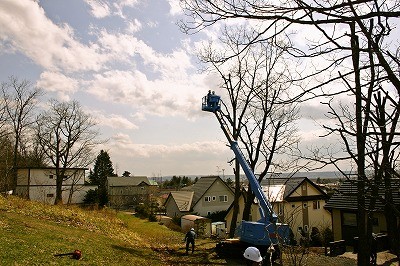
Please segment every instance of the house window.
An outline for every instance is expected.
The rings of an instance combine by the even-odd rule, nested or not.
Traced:
[[[212,201],[216,201],[216,196],[212,196]]]
[[[211,197],[209,196],[205,196],[204,198],[205,202],[210,202],[211,201]]]
[[[48,193],[47,196],[49,198],[54,197],[54,194],[52,193]]]
[[[306,209],[307,207],[307,203],[303,203],[303,208]]]
[[[307,232],[308,232],[308,225],[304,225],[304,231]]]
[[[220,195],[219,197],[219,201],[222,202],[227,202],[228,200],[228,196],[226,195]]]
[[[49,175],[49,179],[53,179],[55,177],[52,175],[53,174]]]
[[[313,201],[313,209],[320,209],[320,201]]]
[[[207,211],[207,216],[210,216],[211,214],[211,212],[209,211]]]
[[[296,207],[295,204],[292,204],[292,208],[295,208]]]

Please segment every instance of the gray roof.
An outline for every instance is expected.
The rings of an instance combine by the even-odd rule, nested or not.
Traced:
[[[152,185],[146,176],[134,176],[132,177],[107,177],[108,186],[112,187],[125,186],[137,186],[142,183],[146,184],[147,185]]]
[[[220,177],[216,176],[207,176],[205,177],[201,177],[196,183],[191,186],[186,187],[182,188],[182,190],[191,191],[195,192],[194,193],[192,204],[193,207],[202,197],[206,192],[213,184],[215,182],[218,180],[222,181],[226,185],[226,184]],[[226,186],[227,188],[232,191],[228,186]]]
[[[358,195],[357,186],[357,180],[347,180],[342,183],[339,189],[328,201],[324,208],[329,209],[355,210],[357,210],[357,193]],[[394,205],[400,206],[400,179],[392,179],[391,182],[391,188],[390,188],[393,199]],[[372,186],[367,186],[365,194],[366,200],[366,206],[369,206],[371,197],[371,190]],[[384,199],[385,190],[383,182],[378,187],[378,194],[381,199]],[[384,203],[380,200],[376,201],[375,211],[384,211]]]
[[[190,211],[191,206],[193,198],[194,192],[192,191],[173,191],[175,192],[170,192],[170,195],[177,205],[178,209],[182,212],[185,211]]]

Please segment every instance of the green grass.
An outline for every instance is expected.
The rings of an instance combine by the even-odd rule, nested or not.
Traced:
[[[12,196],[5,198],[0,195],[0,265],[144,265],[148,266],[155,265],[239,265],[244,262],[218,258],[214,252],[215,242],[209,239],[197,239],[196,244],[196,250],[194,254],[186,256],[183,242],[184,234],[171,230],[160,224],[137,218],[131,215],[109,209],[91,211],[72,206],[54,206],[28,201]],[[345,260],[321,256],[311,256],[307,262],[309,266],[319,265],[355,265],[354,261]],[[71,259],[70,256],[55,257],[54,254],[72,252],[76,249],[82,250],[82,257],[79,261]]]
[[[77,207],[51,206],[14,197],[5,198],[0,196],[0,265],[121,265],[157,265],[214,264],[224,263],[220,259],[216,258],[212,251],[215,244],[211,241],[203,239],[198,241],[198,249],[193,256],[184,256],[183,234],[169,229],[159,224],[140,219],[124,213],[118,213],[112,210],[88,211]],[[71,252],[76,249],[82,250],[82,259],[78,261],[72,259],[68,256],[55,258],[54,254]]]

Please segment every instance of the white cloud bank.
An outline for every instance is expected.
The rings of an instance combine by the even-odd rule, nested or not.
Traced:
[[[0,2],[0,41],[6,42],[15,49],[23,53],[37,64],[49,70],[56,71],[62,70],[67,72],[71,72],[85,70],[99,70],[107,58],[97,52],[96,46],[82,44],[75,38],[73,29],[67,24],[57,25],[47,18],[44,11],[36,1],[24,1],[4,0]]]

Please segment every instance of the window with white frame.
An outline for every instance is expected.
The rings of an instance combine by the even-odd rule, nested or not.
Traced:
[[[49,176],[49,179],[53,179],[54,177],[51,173]]]
[[[220,195],[219,197],[219,201],[222,202],[227,202],[228,200],[228,196],[226,195]]]
[[[205,196],[204,198],[205,202],[210,202],[211,201],[211,197],[209,196]]]
[[[216,196],[212,196],[212,201],[216,201]]]

